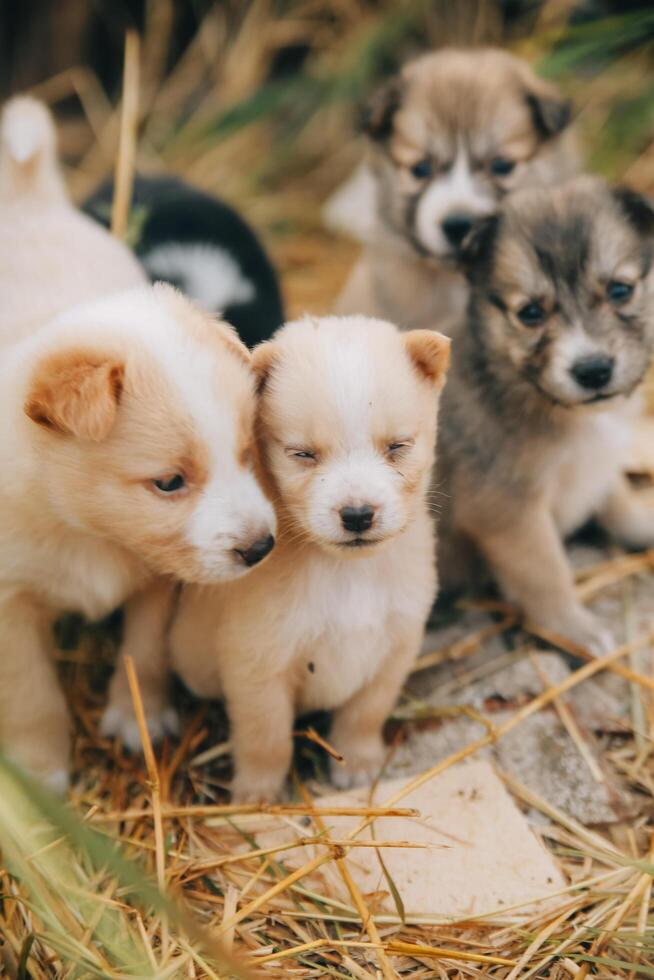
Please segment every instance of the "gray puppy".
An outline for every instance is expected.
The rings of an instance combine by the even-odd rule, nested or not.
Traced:
[[[612,647],[612,639],[575,597],[573,577],[561,540],[594,516],[622,544],[635,549],[654,546],[654,511],[644,506],[623,475],[638,387],[648,368],[654,344],[654,210],[642,196],[623,188],[611,189],[600,179],[581,177],[556,189],[520,192],[512,196],[498,215],[484,220],[468,239],[464,254],[470,270],[471,296],[466,323],[453,344],[451,369],[443,400],[437,487],[443,494],[440,557],[443,584],[458,585],[471,571],[470,561],[482,554],[506,596],[517,603],[529,620],[597,653]]]

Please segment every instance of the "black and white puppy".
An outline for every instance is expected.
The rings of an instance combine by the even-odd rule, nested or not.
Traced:
[[[140,177],[135,180],[132,205],[137,233],[133,246],[150,279],[171,282],[207,312],[216,313],[234,326],[243,341],[251,347],[269,338],[284,321],[283,305],[278,280],[274,269],[255,233],[235,210],[219,199],[196,189],[174,177]],[[114,188],[113,181],[106,181],[84,204],[85,212],[108,227]]]

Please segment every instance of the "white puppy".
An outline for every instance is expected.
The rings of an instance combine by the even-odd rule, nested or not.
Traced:
[[[280,793],[290,762],[294,713],[318,708],[337,709],[331,739],[347,763],[332,772],[341,787],[373,778],[383,761],[382,725],[419,650],[423,629],[435,592],[433,528],[427,505],[427,490],[434,453],[438,400],[448,361],[449,341],[433,331],[413,331],[402,336],[390,323],[359,317],[299,321],[285,326],[272,341],[255,350],[253,362],[260,381],[258,439],[264,477],[277,510],[279,542],[271,557],[244,580],[210,588],[185,588],[171,635],[173,665],[188,686],[201,695],[225,696],[231,721],[235,760],[234,797],[272,799]]]

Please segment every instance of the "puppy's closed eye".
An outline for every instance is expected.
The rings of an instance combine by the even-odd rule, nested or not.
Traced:
[[[405,456],[414,444],[414,440],[410,438],[402,438],[390,441],[386,444],[386,455],[392,460],[397,460]]]
[[[316,463],[318,460],[318,455],[316,451],[307,448],[287,447],[286,452],[287,456],[306,464]]]

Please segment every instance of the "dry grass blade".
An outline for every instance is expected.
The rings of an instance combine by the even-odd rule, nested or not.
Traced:
[[[157,879],[161,891],[165,890],[165,858],[163,821],[159,773],[148,728],[137,676],[133,660],[130,656],[125,656],[124,661],[147,769],[152,795],[152,814],[154,822]]]
[[[136,158],[137,135],[139,114],[139,68],[140,46],[139,36],[134,30],[127,32],[125,38],[123,97],[120,126],[120,134],[115,176],[115,189],[111,217],[111,231],[122,240],[126,237],[128,225]]]

